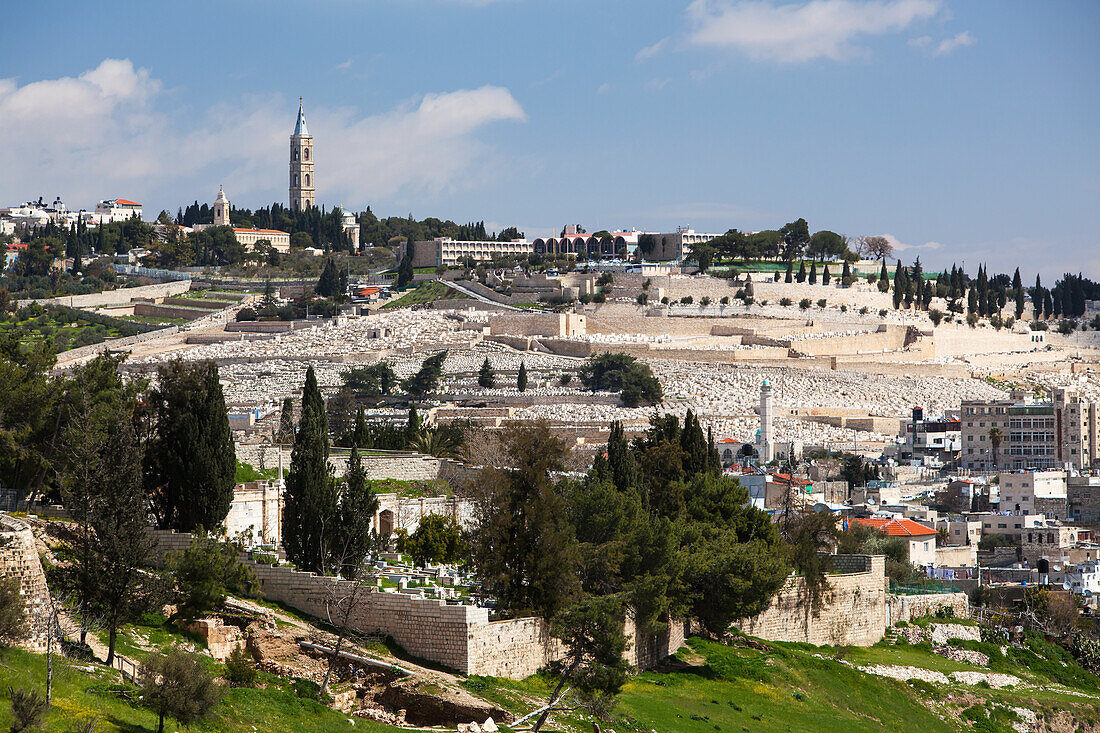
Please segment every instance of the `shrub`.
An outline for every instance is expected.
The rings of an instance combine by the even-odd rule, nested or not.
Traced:
[[[711,304],[712,300],[709,296],[703,296],[700,301],[700,305],[705,308]]]
[[[876,273],[872,273],[867,276],[867,280],[869,284],[875,284],[878,280],[880,276]]]
[[[665,296],[661,298],[661,303],[665,305],[668,305],[670,301],[668,296]]]
[[[817,300],[817,306],[822,309],[826,308],[827,303],[827,299],[823,298]]]
[[[9,687],[11,699],[12,719],[10,729],[13,733],[40,726],[42,719],[48,708],[46,701],[35,690],[27,691],[20,688]]]
[[[257,672],[251,657],[240,645],[230,655],[226,661],[226,669],[225,678],[233,687],[252,687],[255,683]]]
[[[1070,335],[1076,328],[1076,321],[1069,319],[1063,319],[1059,321],[1057,328],[1058,332],[1063,335]]]
[[[681,297],[680,301],[681,304],[692,304],[694,301],[693,296],[689,295]]]
[[[228,592],[247,594],[256,583],[255,574],[239,561],[240,546],[209,536],[200,535],[195,537],[185,550],[170,554],[165,563],[174,573],[179,587],[181,611],[196,616],[203,614],[219,606],[223,603]]]
[[[751,296],[746,296],[743,301],[746,306],[751,306],[754,302],[754,298]],[[768,301],[762,300],[760,305],[766,305]]]
[[[990,324],[994,329],[999,331],[1004,325],[1003,318],[998,314],[993,314],[990,318]]]
[[[792,304],[792,300],[788,297],[784,297],[780,299],[779,304],[780,306],[787,307]]]
[[[570,384],[572,380],[573,376],[571,373],[562,373],[559,378],[559,385],[564,387]]]
[[[613,276],[611,272],[606,272],[601,274],[596,281],[596,286],[601,286],[608,285],[613,283]]]
[[[150,653],[142,663],[139,674],[143,703],[157,714],[162,731],[165,717],[172,717],[185,727],[203,718],[212,710],[220,698],[220,691],[198,655],[187,653],[176,647],[166,655],[159,652]]]
[[[888,311],[885,309],[881,309],[877,312],[880,317],[884,317],[886,316]]]
[[[592,298],[592,302],[597,303],[603,303],[606,301],[606,297],[605,293],[601,291],[596,293]]]
[[[967,314],[966,322],[971,328],[975,328],[977,326],[979,319],[977,313],[972,312]]]
[[[840,311],[846,313],[848,310],[848,306],[845,304],[841,304],[840,307]]]
[[[799,308],[804,311],[810,308],[812,304],[811,300],[808,298],[802,298],[799,303]]]
[[[782,273],[778,271],[777,270],[774,274],[774,279],[773,277],[774,282],[779,282],[782,278]]]
[[[849,287],[856,282],[858,278],[852,274],[842,278],[842,284],[845,288]]]
[[[1030,330],[1035,331],[1048,331],[1048,324],[1042,321],[1037,320],[1030,322],[1029,326]]]
[[[868,307],[864,306],[860,308],[859,313],[861,315],[866,315],[869,311]]]
[[[928,315],[934,326],[939,326],[944,316],[943,312],[934,308],[929,311]]]
[[[636,298],[636,303],[643,306],[647,304],[648,300],[648,294],[645,292],[643,292],[638,294]]]
[[[720,300],[720,304],[724,306],[729,304],[730,300],[729,296],[723,296]]]
[[[240,322],[251,321],[257,321],[257,313],[252,307],[243,307],[236,313],[236,321]]]

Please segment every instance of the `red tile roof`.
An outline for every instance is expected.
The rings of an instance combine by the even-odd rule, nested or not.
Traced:
[[[133,201],[119,198],[114,200],[114,203],[120,205],[140,206],[143,204]]]
[[[936,535],[936,530],[920,523],[906,518],[857,518],[852,521],[880,530],[888,536],[917,537]]]
[[[286,234],[288,233],[278,230],[249,228],[242,228],[234,227],[235,232],[253,233],[274,234]]]

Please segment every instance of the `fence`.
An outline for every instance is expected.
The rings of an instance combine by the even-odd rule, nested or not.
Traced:
[[[192,274],[170,270],[117,263],[112,263],[107,266],[117,273],[169,280],[192,280]]]
[[[918,585],[903,585],[890,583],[890,593],[894,595],[917,595],[940,594],[951,594],[960,592],[957,587],[948,586],[938,583],[930,582],[930,583]]]
[[[123,678],[135,683],[139,670],[139,666],[133,661],[116,653],[113,661],[112,668],[117,669],[122,674]]]

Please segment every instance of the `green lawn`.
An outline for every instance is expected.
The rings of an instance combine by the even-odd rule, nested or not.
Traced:
[[[387,309],[404,307],[431,302],[436,300],[466,297],[443,283],[431,281],[421,284],[396,300],[384,305],[381,309]]]
[[[399,729],[356,718],[354,726],[347,722],[347,717],[315,702],[296,698],[285,681],[261,673],[261,682],[267,685],[264,689],[227,689],[225,696],[210,719],[192,726],[188,731],[218,733],[264,731],[293,731],[297,733],[326,733],[330,731],[394,731]],[[131,685],[118,683],[118,673],[101,667],[90,673],[74,666],[67,660],[55,658],[53,704],[42,729],[51,733],[67,733],[84,719],[99,716],[98,733],[155,731],[157,721],[153,713],[139,706],[137,690]],[[44,694],[45,656],[14,649],[0,650],[0,688],[6,691],[9,686],[35,689]],[[6,730],[11,724],[9,703],[5,699],[0,704],[0,729]],[[169,720],[166,731],[183,730]]]

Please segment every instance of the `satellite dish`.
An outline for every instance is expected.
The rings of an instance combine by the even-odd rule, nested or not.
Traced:
[[[1067,581],[1062,584],[1063,589],[1066,590],[1071,590],[1071,586],[1069,582]]]

